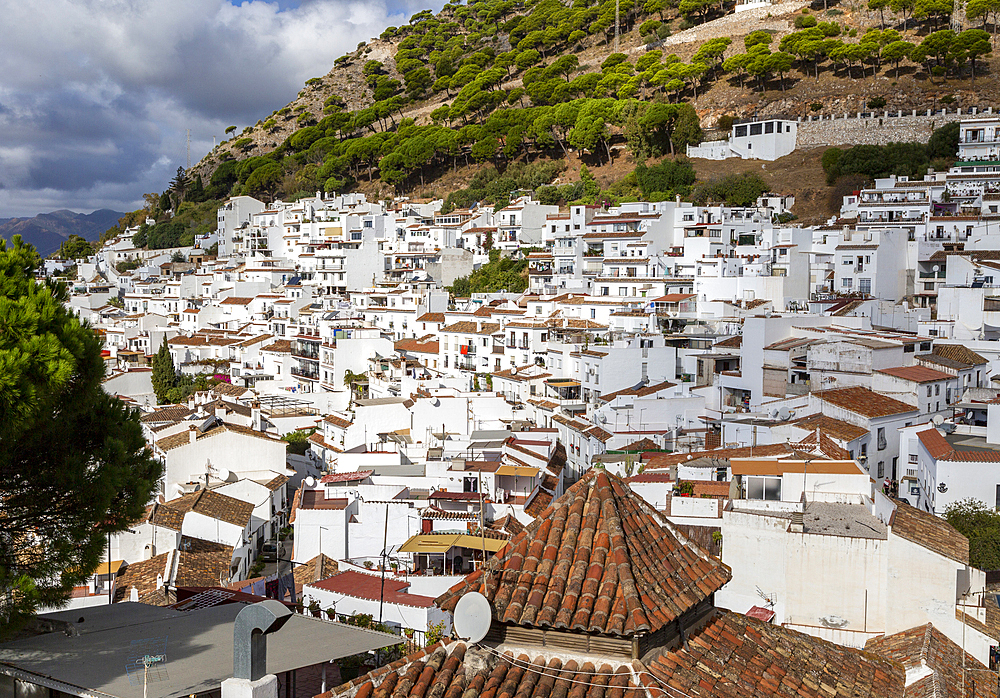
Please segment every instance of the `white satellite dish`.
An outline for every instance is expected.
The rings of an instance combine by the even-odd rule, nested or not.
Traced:
[[[785,407],[781,407],[778,412],[778,416],[779,420],[784,421],[788,420],[790,416],[789,410]]]
[[[437,407],[441,404],[439,399],[438,398],[434,398],[431,404],[433,405],[431,406]]]
[[[931,421],[937,426],[941,425],[942,424],[944,420],[942,416],[942,415],[937,414],[939,415],[934,415],[934,416]]]
[[[315,487],[316,483],[316,482],[315,478],[311,476],[307,476],[304,481],[306,486],[306,487],[311,488]]]
[[[598,420],[602,423],[607,423],[608,419],[606,415],[602,413],[598,413]]]
[[[516,366],[510,369],[511,373],[511,375],[516,375],[518,374],[518,370]]]
[[[216,476],[220,481],[225,482],[229,482],[232,475],[231,471],[225,468],[217,468],[216,471]]]
[[[775,409],[771,410],[769,414],[771,419],[777,419],[779,414],[779,410]]]
[[[479,592],[471,592],[462,596],[455,608],[453,625],[455,633],[459,639],[472,643],[477,643],[484,639],[492,623],[492,611],[488,599]]]

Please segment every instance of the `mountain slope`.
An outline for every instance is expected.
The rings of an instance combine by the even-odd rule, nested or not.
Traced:
[[[62,243],[72,235],[78,235],[89,241],[97,240],[103,232],[112,226],[125,214],[107,209],[100,209],[89,214],[77,213],[66,209],[40,214],[32,218],[14,218],[0,219],[0,237],[9,240],[14,235],[21,235],[25,241],[35,246],[39,253],[44,257],[56,251]]]
[[[728,0],[653,0],[620,2],[621,42],[615,40],[615,0],[528,0],[480,0],[467,6],[448,4],[436,15],[424,11],[339,59],[326,75],[310,79],[295,100],[218,146],[189,173],[201,177],[211,199],[242,193],[268,200],[314,192],[359,189],[400,193],[424,190],[459,163],[493,163],[501,173],[512,161],[565,157],[571,150],[585,154],[591,167],[614,161],[613,143],[637,160],[678,152],[701,137],[698,120],[711,127],[720,116],[742,117],[854,112],[860,110],[925,108],[946,97],[962,106],[984,106],[998,101],[998,81],[990,78],[989,42],[956,41],[954,49],[941,49],[940,17],[883,17],[856,4],[831,7],[784,2],[735,14]],[[970,45],[980,52],[970,72]],[[682,101],[694,106],[694,113],[678,108]]]

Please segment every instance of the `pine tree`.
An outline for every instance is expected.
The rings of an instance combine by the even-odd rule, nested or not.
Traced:
[[[152,373],[151,380],[158,404],[165,404],[168,400],[168,392],[177,385],[176,370],[164,336],[162,344],[152,362]]]
[[[105,372],[100,337],[65,308],[66,292],[62,285],[36,282],[33,275],[41,262],[35,249],[15,236],[9,245],[0,240],[0,326],[6,330],[0,333],[0,496],[3,524],[0,528],[0,635],[16,630],[37,607],[63,604],[74,586],[83,584],[104,557],[109,534],[126,530],[141,517],[163,472],[147,448],[137,413],[101,388]]]

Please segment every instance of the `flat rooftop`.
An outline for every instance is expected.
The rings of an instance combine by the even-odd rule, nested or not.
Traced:
[[[130,676],[126,668],[134,654],[163,654],[166,661],[150,670],[148,698],[180,698],[218,689],[233,672],[233,624],[244,603],[220,605],[187,612],[137,603],[122,603],[47,614],[40,617],[70,623],[70,635],[57,631],[0,644],[0,674],[15,674],[28,682],[37,675],[40,685],[50,685],[53,680],[65,685],[59,689],[71,695],[131,698],[142,694],[142,676]],[[276,674],[396,644],[400,637],[300,615],[295,613],[281,629],[269,636],[267,646],[267,673]]]

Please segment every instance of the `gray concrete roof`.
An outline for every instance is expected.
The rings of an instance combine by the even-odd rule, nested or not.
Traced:
[[[80,690],[74,691],[64,686],[61,690],[77,695],[101,694],[123,698],[133,698],[142,693],[142,684],[132,685],[125,667],[138,641],[164,638],[166,662],[162,666],[162,677],[148,683],[149,698],[178,698],[219,688],[222,681],[233,675],[233,621],[245,604],[239,603],[222,605],[186,612],[134,603],[120,603],[52,614],[43,617],[70,622],[78,632],[70,636],[62,632],[46,633],[0,645],[0,674],[14,674],[31,682],[46,686],[45,679],[58,681]],[[275,674],[396,644],[400,637],[296,614],[281,629],[267,638],[267,671]]]

